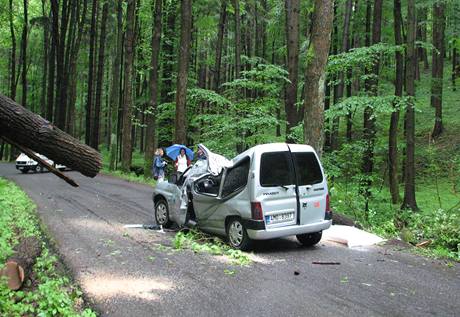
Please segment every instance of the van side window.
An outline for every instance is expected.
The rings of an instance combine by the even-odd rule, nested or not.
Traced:
[[[225,197],[240,189],[244,188],[247,185],[250,164],[250,160],[251,159],[247,158],[240,162],[235,166],[227,170],[222,190],[222,196]]]
[[[310,152],[301,152],[295,153],[295,152],[291,154],[293,154],[299,183],[300,186],[305,185],[310,185],[320,183],[323,181],[323,177],[320,166],[316,157],[314,153]]]
[[[283,152],[269,152],[261,154],[260,181],[261,186],[266,187],[270,187],[290,185],[294,184],[293,172],[290,154],[287,150]]]

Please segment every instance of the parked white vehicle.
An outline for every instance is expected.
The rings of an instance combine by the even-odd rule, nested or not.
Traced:
[[[198,145],[206,155],[207,160],[199,160],[177,179],[174,175],[168,182],[158,182],[153,194],[156,222],[161,225],[168,226],[173,222],[180,226],[190,223],[196,224],[201,230],[226,236],[231,246],[238,249],[249,249],[252,240],[261,240],[296,235],[301,244],[310,246],[318,243],[322,236],[322,231],[330,227],[332,216],[329,206],[329,199],[327,183],[321,164],[313,148],[307,145],[276,143],[255,146],[240,154],[231,161],[211,152],[204,145]]]
[[[21,153],[16,160],[16,169],[22,172],[22,173],[26,173],[29,171],[33,171],[37,173],[43,172],[43,171],[47,170],[46,167],[40,164],[34,160],[23,153]],[[36,153],[36,155],[45,161],[49,164],[60,170],[65,170],[66,166],[58,164],[55,165],[53,161],[47,158],[46,156]]]

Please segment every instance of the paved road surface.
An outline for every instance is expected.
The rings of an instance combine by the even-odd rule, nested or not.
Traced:
[[[460,316],[460,264],[448,267],[445,263],[412,255],[386,247],[375,247],[357,250],[352,250],[330,242],[322,242],[314,248],[303,248],[293,239],[280,239],[259,244],[254,253],[255,262],[249,267],[234,267],[223,258],[189,251],[172,251],[168,247],[174,234],[140,229],[124,229],[123,224],[153,223],[151,195],[152,188],[107,176],[99,176],[94,179],[86,178],[75,172],[68,172],[81,186],[76,190],[49,173],[24,175],[17,172],[13,165],[1,163],[0,175],[9,178],[21,186],[37,204],[39,215],[56,241],[60,254],[96,310],[103,316],[356,316]],[[339,261],[339,266],[314,265],[311,261]],[[225,274],[223,270],[235,270],[235,275]]]

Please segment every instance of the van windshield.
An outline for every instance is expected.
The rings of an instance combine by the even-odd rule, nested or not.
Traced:
[[[273,152],[263,153],[261,156],[260,179],[260,183],[262,187],[271,187],[291,185],[295,183],[293,175],[294,175],[293,171],[292,162],[289,151],[284,151],[282,152]]]
[[[320,166],[316,157],[314,153],[310,152],[292,152],[298,177],[298,181],[300,186],[307,185],[311,185],[323,182],[323,175]]]

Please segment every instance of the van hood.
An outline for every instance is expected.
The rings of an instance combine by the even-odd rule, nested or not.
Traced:
[[[229,160],[223,156],[212,152],[205,146],[202,144],[198,144],[198,148],[202,150],[206,157],[208,167],[207,168],[208,172],[216,176],[220,174],[224,168],[229,168],[233,166],[233,162]]]

